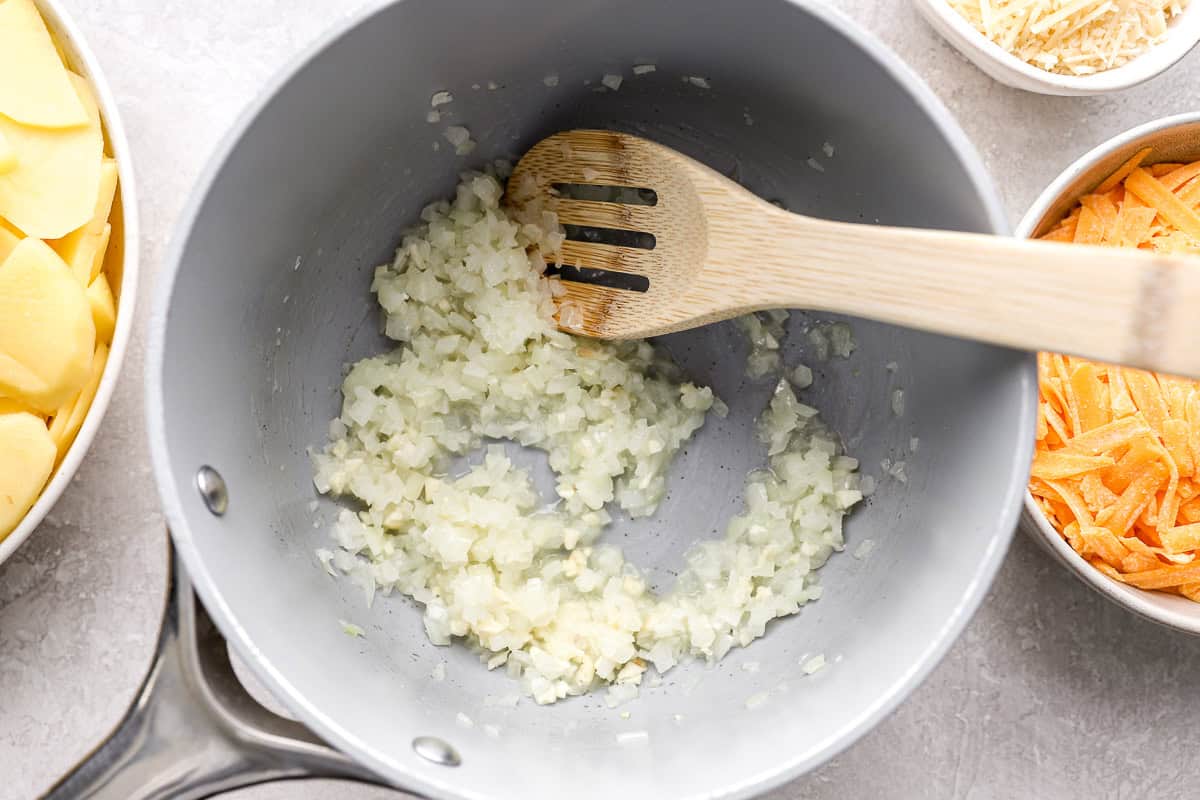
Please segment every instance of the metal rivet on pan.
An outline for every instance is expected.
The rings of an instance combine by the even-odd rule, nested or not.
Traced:
[[[420,756],[430,762],[444,766],[457,767],[462,763],[458,752],[444,740],[435,737],[425,736],[414,738],[412,744],[414,751]]]
[[[226,484],[218,472],[210,466],[205,465],[198,469],[195,480],[197,488],[203,501],[210,512],[216,516],[222,516],[228,509],[228,496]]]

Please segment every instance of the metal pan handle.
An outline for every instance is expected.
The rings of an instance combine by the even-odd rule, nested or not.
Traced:
[[[155,658],[131,708],[108,738],[87,758],[43,796],[43,800],[197,800],[234,789],[276,780],[317,777],[348,779],[384,786],[384,781],[323,743],[302,725],[266,710],[245,691],[234,673],[223,638],[195,596],[186,572],[171,548],[168,597]]]

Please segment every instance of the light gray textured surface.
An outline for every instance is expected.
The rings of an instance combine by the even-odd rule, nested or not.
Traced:
[[[1200,717],[1200,639],[1188,639],[1144,623],[1093,595],[1028,542],[1019,538],[986,604],[945,662],[896,714],[827,767],[773,794],[773,800],[846,797],[939,798],[1187,796],[1196,749],[1192,723]],[[107,422],[69,493],[47,522],[0,572],[0,800],[32,798],[86,752],[119,719],[149,659],[164,590],[164,534],[149,475],[141,422],[141,347],[135,344]],[[187,190],[218,138],[264,80],[336,20],[371,1],[218,0],[205,4],[143,0],[78,0],[73,4],[123,107],[142,187],[144,300]],[[1140,121],[1200,107],[1200,52],[1167,75],[1126,95],[1096,99],[1043,98],[1005,89],[979,73],[932,33],[906,4],[897,0],[838,0],[836,4],[879,35],[931,83],[964,124],[996,177],[1014,220],[1048,181],[1083,150]],[[243,800],[394,797],[390,792],[316,782],[260,788],[230,795]]]

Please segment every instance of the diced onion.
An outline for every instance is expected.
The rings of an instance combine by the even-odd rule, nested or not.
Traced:
[[[554,282],[541,277],[541,266],[563,241],[553,215],[517,219],[499,205],[504,190],[495,176],[465,175],[453,201],[432,204],[421,213],[422,226],[405,236],[393,262],[376,270],[373,288],[385,313],[385,333],[400,344],[394,352],[355,363],[343,383],[343,408],[326,449],[314,457],[318,489],[358,501],[341,512],[333,534],[339,549],[317,555],[322,564],[374,593],[398,591],[423,604],[425,631],[436,645],[462,639],[478,649],[489,668],[503,667],[537,703],[550,703],[608,683],[614,703],[632,698],[651,663],[661,674],[689,656],[713,661],[763,635],[770,620],[794,613],[821,594],[813,572],[843,546],[842,518],[861,497],[856,459],[845,458],[813,408],[798,401],[790,384],[781,379],[757,427],[769,467],[746,478],[744,509],[730,520],[723,539],[695,544],[672,592],[657,596],[617,548],[599,543],[615,506],[634,518],[653,514],[663,496],[672,459],[720,404],[710,389],[687,382],[665,352],[646,342],[605,342],[573,337],[555,328]],[[498,439],[546,451],[560,501],[546,509],[529,473],[514,463]],[[741,324],[755,331],[755,347],[777,355],[787,312],[769,312]],[[828,332],[834,352],[848,354],[854,347],[848,329]],[[453,460],[483,450],[460,474],[449,475]],[[437,664],[431,677],[445,679],[445,663]],[[558,313],[581,322],[565,302]]]

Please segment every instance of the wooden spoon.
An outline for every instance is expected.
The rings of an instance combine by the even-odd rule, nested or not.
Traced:
[[[1158,254],[1146,251],[1019,240],[986,235],[832,222],[786,212],[759,198],[718,173],[667,147],[618,132],[579,130],[557,134],[536,144],[519,162],[509,183],[508,200],[521,216],[553,211],[569,233],[561,252],[565,293],[559,300],[559,326],[565,330],[604,339],[644,338],[694,327],[767,308],[798,308],[835,312],[1026,350],[1047,350],[1182,375],[1200,376],[1200,258]],[[641,192],[607,190],[616,200],[571,199],[570,185],[632,188]]]

